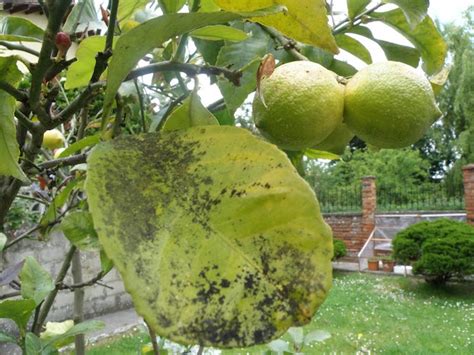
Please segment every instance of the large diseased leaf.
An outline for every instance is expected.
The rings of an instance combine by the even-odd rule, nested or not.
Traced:
[[[252,136],[248,131],[234,127],[210,126],[160,133],[123,137],[96,146],[88,160],[89,167],[86,188],[90,209],[101,244],[120,272],[137,310],[159,335],[181,343],[234,347],[268,342],[284,333],[289,326],[307,324],[323,300],[331,284],[332,241],[330,228],[323,221],[315,195],[309,186],[297,173],[285,154],[272,145]]]
[[[21,293],[23,298],[28,299],[33,299],[38,306],[55,286],[50,274],[32,257],[27,257],[20,273],[21,287]]]
[[[429,6],[429,0],[383,0],[383,2],[395,4],[400,7],[404,14],[411,29],[415,29],[418,24],[422,22],[427,15],[428,10]]]
[[[330,28],[328,24],[326,5],[324,0],[214,0],[216,4],[225,10],[232,11],[252,11],[274,5],[284,5],[287,9],[286,13],[276,14],[253,20],[268,26],[274,27],[284,34],[298,41],[320,47],[334,53],[338,53],[338,49]]]
[[[41,42],[43,38],[44,32],[43,30],[32,22],[24,18],[12,16],[6,16],[0,19],[0,40],[11,41],[34,42]]]
[[[20,152],[16,137],[16,128],[14,119],[14,115],[16,104],[16,100],[6,92],[0,89],[0,171],[0,175],[12,176],[21,180],[28,181],[28,179],[21,169],[18,163]],[[0,57],[0,67],[1,79],[7,83],[14,86],[20,81],[22,75],[16,65],[17,59],[13,57]]]
[[[126,77],[132,68],[133,69],[140,59],[153,49],[159,47],[167,40],[175,36],[206,26],[226,23],[230,21],[251,17],[263,16],[273,13],[282,11],[282,7],[273,7],[273,8],[265,10],[242,14],[226,12],[204,13],[184,13],[170,14],[149,20],[134,28],[120,37],[116,44],[112,58],[109,67],[109,74],[107,87],[104,102],[104,109],[102,126],[104,127],[111,110],[115,95],[121,83]]]
[[[438,72],[443,66],[447,52],[447,46],[441,35],[430,17],[426,16],[422,22],[412,31],[403,13],[399,8],[393,11],[372,13],[370,17],[383,22],[397,30],[404,36],[421,52],[421,56],[424,62],[423,67],[426,73],[430,75]]]

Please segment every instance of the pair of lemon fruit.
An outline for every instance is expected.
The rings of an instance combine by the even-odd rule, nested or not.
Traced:
[[[284,150],[299,151],[311,148],[341,154],[351,139],[356,135],[372,146],[380,148],[400,148],[411,145],[420,139],[431,125],[441,116],[430,82],[421,72],[403,63],[390,61],[370,65],[359,71],[344,85],[339,83],[337,75],[317,63],[306,61],[297,61],[284,64],[276,68],[274,72],[260,83],[260,95],[256,95],[253,104],[253,116],[256,126],[264,137]]]

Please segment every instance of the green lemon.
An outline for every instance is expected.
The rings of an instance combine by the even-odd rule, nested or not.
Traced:
[[[345,123],[340,123],[336,128],[324,141],[320,143],[313,147],[313,148],[317,150],[330,152],[338,155],[342,155],[346,147],[352,139],[354,137],[354,133],[349,129]]]
[[[45,132],[43,136],[43,141],[42,143],[43,147],[53,150],[64,146],[64,143],[65,139],[62,133],[57,129],[53,129]]]
[[[341,123],[344,103],[344,89],[337,81],[335,74],[316,63],[307,61],[297,61],[278,66],[271,76],[262,80],[260,88],[265,104],[261,101],[260,95],[255,95],[253,106],[253,118],[256,126],[265,138],[285,150],[300,150],[311,147],[321,142]]]
[[[348,82],[345,92],[345,109],[344,113],[345,121],[350,129],[367,143],[382,148],[399,148],[411,145],[419,140],[431,125],[440,117],[441,113],[436,104],[432,88],[428,80],[422,73],[403,63],[389,61],[371,65],[361,70]]]

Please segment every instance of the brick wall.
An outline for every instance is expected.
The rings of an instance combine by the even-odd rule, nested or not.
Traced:
[[[474,163],[463,167],[464,181],[465,206],[466,212],[466,219],[468,223],[474,225]]]
[[[332,227],[334,238],[343,240],[348,250],[348,255],[352,256],[356,256],[364,244],[367,238],[362,229],[362,214],[324,214],[324,220]]]

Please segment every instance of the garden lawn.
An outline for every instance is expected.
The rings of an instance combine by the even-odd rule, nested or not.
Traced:
[[[325,330],[331,333],[332,337],[325,341],[303,349],[304,354],[315,354],[336,352],[352,353],[363,351],[380,354],[474,354],[474,283],[452,284],[442,288],[435,288],[426,284],[422,280],[395,276],[381,276],[370,274],[348,273],[335,273],[333,287],[327,299],[318,312],[311,323],[304,327],[305,333],[315,330]],[[137,354],[137,349],[149,340],[145,334],[138,333],[123,337],[117,340],[91,348],[89,354]],[[226,355],[247,354],[260,354],[269,348],[263,346],[240,350],[226,350],[221,353]],[[288,335],[282,339],[289,340]]]

